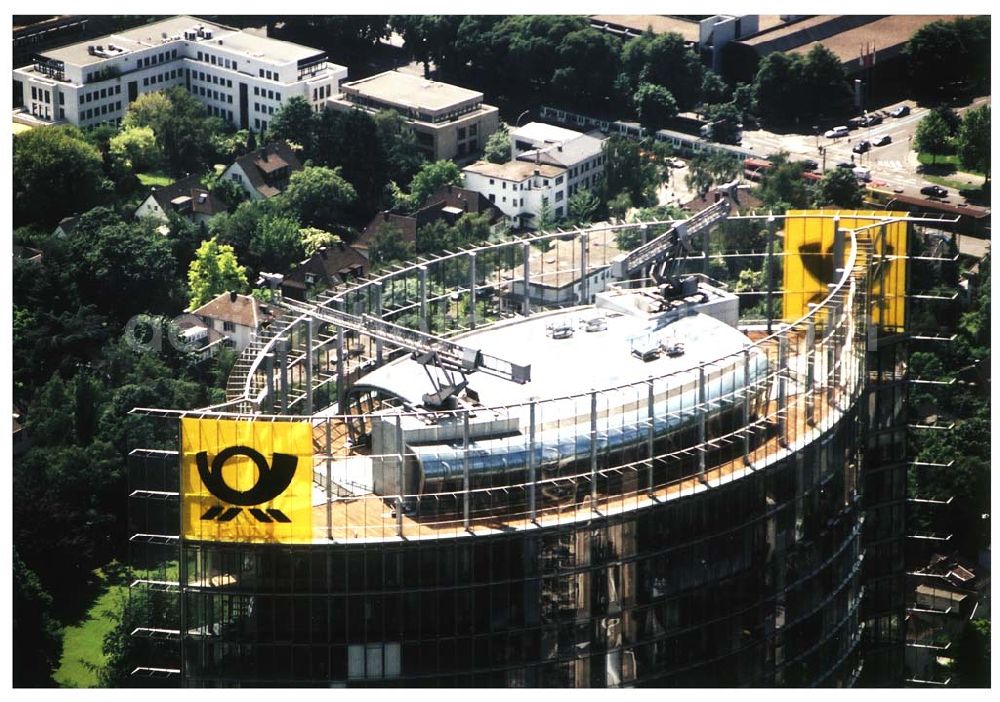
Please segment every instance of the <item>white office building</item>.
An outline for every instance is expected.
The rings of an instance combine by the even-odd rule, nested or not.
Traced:
[[[303,97],[319,111],[347,76],[347,68],[329,62],[324,51],[215,24],[190,16],[177,16],[91,40],[35,54],[33,64],[14,69],[15,91],[20,87],[26,112],[41,122],[65,122],[84,127],[105,123],[119,123],[129,105],[141,95],[179,85],[204,104],[212,115],[221,117],[238,128],[264,130],[277,111],[293,96]]]
[[[566,169],[567,197],[571,197],[580,189],[594,189],[604,171],[604,158],[602,150],[603,138],[544,123],[533,122],[511,131],[510,138],[512,158]]]
[[[530,123],[510,133],[512,160],[502,165],[481,161],[462,168],[465,187],[480,193],[505,213],[511,226],[517,228],[537,228],[541,223],[543,207],[548,206],[552,220],[557,221],[568,215],[568,199],[581,188],[596,188],[604,171],[603,139],[542,123]]]

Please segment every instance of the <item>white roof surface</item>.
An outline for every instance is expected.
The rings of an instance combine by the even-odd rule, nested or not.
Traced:
[[[681,318],[657,329],[658,318],[615,313],[590,305],[516,320],[454,338],[455,342],[515,363],[531,365],[531,382],[522,385],[480,372],[469,375],[469,387],[477,392],[483,405],[493,407],[566,396],[627,384],[643,382],[651,376],[658,377],[695,368],[699,365],[739,351],[749,344],[747,338],[736,329],[710,316],[697,314]],[[358,384],[378,387],[399,395],[415,405],[421,404],[423,393],[434,392],[426,373],[417,362],[405,356],[359,379]],[[672,358],[662,354],[657,360],[645,362],[631,354],[632,348],[649,342],[650,337],[683,341],[686,353]],[[580,322],[607,315],[607,330],[587,333]],[[567,324],[575,328],[571,338],[557,339],[547,332],[547,326]]]

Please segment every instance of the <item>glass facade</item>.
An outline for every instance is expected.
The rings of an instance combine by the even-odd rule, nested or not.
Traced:
[[[859,680],[867,650],[894,655],[900,628],[902,501],[905,490],[905,439],[898,440],[898,354],[869,331],[868,279],[872,248],[866,229],[845,232],[839,278],[804,317],[746,329],[751,347],[679,373],[568,397],[532,399],[531,403],[475,409],[498,427],[511,426],[499,448],[508,458],[497,468],[475,450],[468,409],[416,413],[394,396],[351,389],[363,374],[389,360],[388,342],[336,325],[294,317],[254,342],[230,383],[233,398],[226,406],[199,411],[198,417],[313,422],[312,537],[291,543],[242,543],[178,537],[177,481],[179,436],[166,438],[161,450],[133,454],[134,558],[151,569],[140,586],[175,596],[175,638],[159,643],[177,653],[176,674],[183,686],[427,686],[572,687],[851,686]],[[490,324],[530,305],[504,296],[498,282],[525,259],[521,241],[452,255],[353,286],[322,301],[329,308],[444,333],[463,308],[465,328]],[[429,425],[454,454],[427,453],[413,437]],[[358,461],[373,467],[374,483],[363,487],[350,480]],[[337,396],[348,415],[311,414]],[[180,413],[149,411],[174,426]]]

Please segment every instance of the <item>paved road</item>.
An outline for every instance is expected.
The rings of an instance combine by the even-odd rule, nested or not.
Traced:
[[[780,135],[762,130],[745,131],[743,144],[762,156],[784,150],[795,160],[809,158],[823,164],[824,156],[820,154],[820,147],[825,148],[825,165],[827,169],[835,167],[838,162],[853,162],[871,168],[873,180],[886,182],[890,186],[901,188],[906,194],[920,196],[919,189],[927,183],[917,171],[918,164],[916,152],[912,150],[912,138],[921,119],[930,111],[926,108],[917,107],[912,101],[904,101],[911,109],[911,114],[901,118],[886,117],[881,124],[851,131],[847,138],[828,139],[821,135],[799,134]],[[891,136],[892,142],[886,146],[875,147],[863,155],[852,154],[852,148],[859,140],[866,139],[873,142],[883,135]],[[991,102],[988,96],[975,99],[970,105],[956,110],[961,115],[967,110]],[[962,198],[950,188],[949,199],[953,202],[961,202]],[[885,109],[887,113],[894,105]]]

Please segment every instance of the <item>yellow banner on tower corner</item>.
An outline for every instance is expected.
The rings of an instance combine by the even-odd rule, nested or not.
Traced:
[[[810,303],[818,304],[827,296],[834,273],[833,253],[835,233],[833,215],[840,214],[839,226],[843,229],[858,229],[858,238],[872,241],[871,283],[869,293],[873,323],[885,330],[901,331],[905,322],[906,266],[908,223],[899,221],[880,224],[884,217],[908,217],[906,212],[808,210],[788,212],[785,222],[785,241],[783,319],[789,323],[807,314]],[[845,240],[845,258],[850,244],[849,240]]]
[[[243,421],[181,418],[181,517],[183,538],[210,541],[243,542],[306,543],[312,542],[312,513],[311,504],[313,461],[312,428],[309,422]]]

